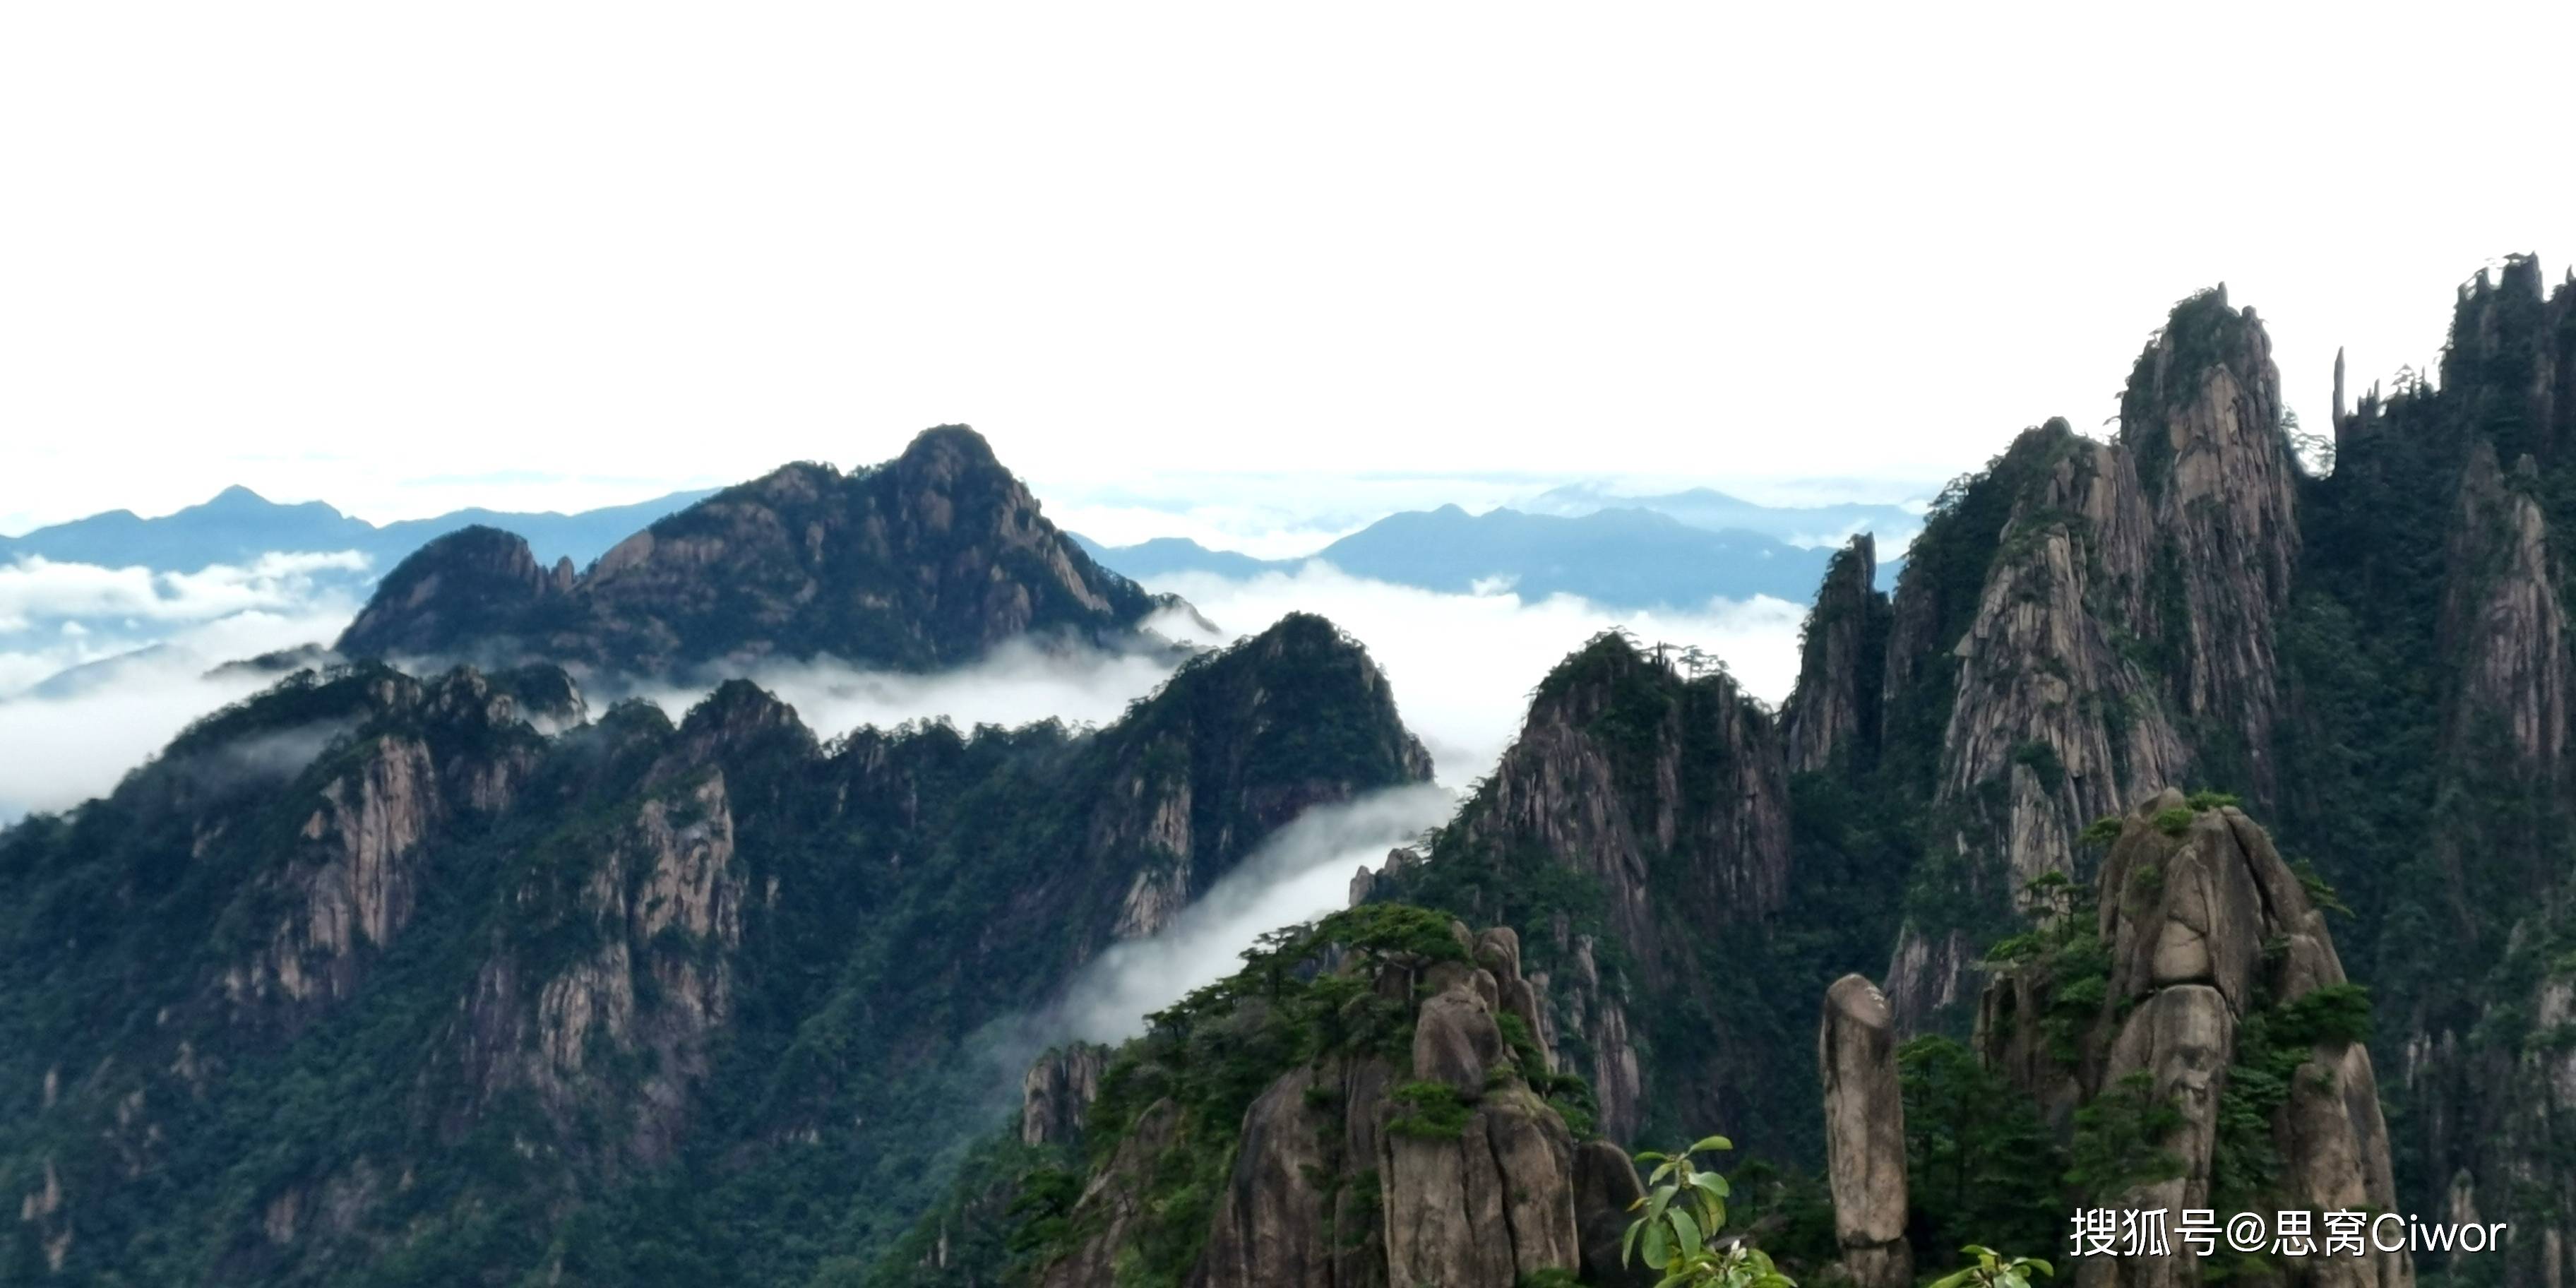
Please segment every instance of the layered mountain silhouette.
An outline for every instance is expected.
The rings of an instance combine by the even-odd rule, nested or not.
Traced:
[[[1241,972],[1156,1013],[1136,1042],[1023,1056],[1010,1023],[1111,946],[1162,928],[1300,810],[1428,776],[1382,674],[1328,622],[1304,616],[1192,662],[1106,729],[861,731],[826,745],[756,685],[730,681],[677,722],[638,702],[590,712],[567,669],[658,668],[835,650],[930,667],[1030,634],[1113,641],[1157,607],[1051,527],[967,430],[937,429],[876,470],[794,466],[656,523],[581,574],[496,531],[459,532],[405,563],[352,631],[354,652],[487,656],[497,664],[411,675],[375,661],[301,672],[182,735],[107,798],[0,833],[0,1023],[0,1189],[20,1199],[0,1257],[13,1282],[1073,1285],[1131,1281],[1208,1288],[1637,1282],[1615,1246],[1640,1185],[1623,1147],[1732,1135],[1743,1230],[1801,1280],[1899,1288],[1971,1242],[2044,1254],[2080,1207],[2414,1213],[2507,1225],[2501,1252],[2086,1259],[2068,1274],[2085,1285],[2551,1283],[2576,1273],[2569,1087],[2576,1086],[2576,797],[2565,537],[2576,518],[2576,289],[2518,256],[2460,289],[2440,380],[2333,397],[2334,469],[2301,467],[2263,321],[2217,287],[2182,300],[2136,359],[2110,440],[2043,421],[1941,495],[1890,595],[1867,537],[1823,561],[1793,697],[1774,712],[1702,658],[1598,636],[1539,683],[1515,743],[1447,825],[1352,875],[1350,913],[1255,943]]]
[[[1514,507],[1530,514],[1576,517],[1613,509],[1643,509],[1694,527],[1751,533],[1804,546],[1834,545],[1862,532],[1871,533],[1893,546],[1922,526],[1922,515],[1902,505],[1843,503],[1816,505],[1765,505],[1705,487],[1666,493],[1630,494],[1595,483],[1576,483],[1550,489]]]
[[[1504,507],[1477,515],[1451,504],[1432,511],[1398,512],[1303,558],[1268,560],[1206,548],[1186,539],[1164,538],[1119,548],[1083,543],[1100,562],[1132,577],[1148,579],[1193,571],[1238,579],[1266,573],[1290,573],[1316,559],[1356,576],[1448,593],[1509,590],[1531,600],[1564,593],[1618,608],[1699,607],[1714,599],[1742,600],[1758,595],[1805,603],[1833,552],[1831,548],[1796,545],[1749,529],[1703,529],[1643,508],[1610,508],[1576,516],[1533,514]]]
[[[1092,644],[1132,643],[1147,616],[1166,605],[1124,577],[1104,570],[1041,515],[1037,501],[971,428],[952,425],[923,432],[893,462],[845,473],[824,464],[798,463],[711,496],[622,540],[584,571],[567,559],[543,567],[522,537],[481,525],[448,534],[419,549],[388,574],[336,646],[347,657],[464,657],[505,664],[539,660],[583,669],[653,675],[706,664],[827,655],[852,663],[919,670],[969,660],[1004,640],[1033,635]]]
[[[158,517],[145,519],[125,510],[111,511],[9,537],[0,536],[0,563],[26,556],[120,568],[139,566],[159,571],[194,572],[215,564],[246,564],[272,552],[359,552],[380,572],[439,535],[479,524],[520,534],[546,562],[567,558],[585,565],[643,525],[713,494],[709,491],[680,492],[642,502],[571,513],[494,511],[475,507],[422,519],[373,524],[319,502],[275,503],[244,487],[232,486],[204,503]]]

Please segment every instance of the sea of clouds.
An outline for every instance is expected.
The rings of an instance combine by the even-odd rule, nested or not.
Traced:
[[[1091,965],[1047,1015],[1022,1018],[1024,1042],[1132,1034],[1145,1016],[1228,972],[1258,934],[1342,907],[1351,873],[1448,818],[1460,787],[1490,770],[1517,730],[1530,692],[1554,664],[1602,630],[1627,629],[1643,642],[1695,645],[1723,659],[1750,694],[1776,704],[1794,681],[1801,606],[1767,599],[1652,612],[1617,612],[1567,595],[1530,601],[1497,584],[1471,594],[1441,593],[1354,577],[1320,561],[1242,581],[1191,573],[1149,583],[1187,598],[1199,613],[1165,612],[1150,625],[1167,637],[1215,647],[1258,632],[1293,610],[1321,613],[1361,642],[1389,676],[1403,719],[1433,753],[1440,785],[1398,789],[1311,811],[1269,841],[1156,938],[1120,945]],[[355,555],[281,555],[180,576],[27,560],[0,569],[0,807],[0,824],[30,811],[61,810],[107,790],[193,720],[258,690],[268,678],[216,668],[223,661],[334,638],[358,606],[334,579]],[[786,700],[820,737],[932,718],[957,724],[1108,723],[1170,676],[1161,654],[1054,649],[1013,642],[971,665],[930,675],[877,671],[828,661],[767,663],[743,674]],[[714,687],[712,679],[642,690],[676,718]]]

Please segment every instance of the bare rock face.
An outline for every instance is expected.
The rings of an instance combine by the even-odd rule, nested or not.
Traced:
[[[2538,472],[2528,456],[2519,461],[2512,481],[2500,471],[2493,445],[2482,437],[2472,445],[2460,485],[2456,525],[2450,544],[2443,620],[2444,654],[2462,659],[2457,684],[2445,711],[2445,739],[2457,750],[2486,755],[2495,747],[2467,745],[2490,727],[2501,733],[2502,749],[2515,758],[2520,773],[2533,781],[2553,780],[2560,772],[2568,729],[2570,676],[2566,614],[2559,594],[2560,570],[2550,548],[2546,520],[2532,489]]]
[[[2131,810],[2102,868],[2098,931],[2112,959],[2104,1006],[2075,1072],[2083,1098],[2140,1094],[2178,1110],[2180,1122],[2157,1144],[2181,1165],[2176,1174],[2084,1200],[2118,1208],[2167,1209],[2169,1226],[2182,1208],[2211,1207],[2222,1101],[2240,1060],[2247,1021],[2259,1011],[2275,1018],[2310,994],[2347,983],[2322,915],[2263,830],[2233,806],[2193,807],[2170,789]],[[2347,1035],[2327,1033],[2312,1041],[2271,1124],[2281,1163],[2262,1200],[2275,1210],[2397,1209],[2388,1142],[2368,1050]],[[2078,1263],[2077,1282],[2088,1287],[2198,1284],[2203,1273],[2188,1245],[2175,1242],[2172,1255],[2087,1259]],[[2363,1288],[2406,1288],[2414,1278],[2409,1257],[2401,1253],[2284,1261],[2295,1280]],[[2002,1030],[1989,1025],[1981,1033],[1990,1063],[2032,1091],[2030,1056],[1997,1049]],[[1988,1014],[2014,1008],[2003,991],[2026,986],[2008,975],[1989,987]]]
[[[2271,762],[2272,728],[2279,712],[2279,677],[2270,624],[2286,603],[2301,542],[2295,511],[2294,467],[2282,435],[2279,378],[2266,333],[2251,308],[2232,310],[2223,285],[2181,304],[2138,361],[2122,403],[2121,442],[2137,458],[2140,481],[2153,499],[2155,528],[2179,583],[2179,621],[2157,621],[2179,655],[2167,682],[2185,715],[2232,731],[2252,787],[2267,798],[2275,786]]]
[[[1876,559],[1873,536],[1858,534],[1830,563],[1804,630],[1799,684],[1781,719],[1790,770],[1794,772],[1821,771],[1835,765],[1864,766],[1874,759],[1878,734],[1882,658],[1889,611],[1886,596],[1875,589]]]
[[[1163,1153],[1171,1148],[1180,1115],[1177,1107],[1166,1099],[1148,1107],[1107,1164],[1087,1184],[1077,1210],[1100,1225],[1101,1235],[1080,1245],[1071,1255],[1049,1267],[1039,1281],[1043,1288],[1088,1288],[1116,1282],[1117,1255],[1132,1239],[1132,1227],[1141,1212],[1147,1179]]]
[[[536,753],[504,735],[522,726],[519,705],[480,674],[460,669],[426,683],[389,672],[367,688],[367,704],[375,715],[419,719],[470,733],[483,752],[440,759],[421,735],[374,736],[338,759],[348,767],[321,785],[296,836],[297,860],[275,879],[283,910],[263,950],[223,973],[221,988],[236,1014],[273,1014],[292,1024],[354,994],[368,960],[390,947],[411,921],[439,833],[453,821],[506,810]],[[306,759],[319,753],[338,724],[327,724],[254,739],[253,761],[275,755]],[[196,845],[201,852],[221,837],[201,831]],[[244,762],[247,753],[234,747],[230,759]]]
[[[531,981],[516,950],[502,946],[486,961],[462,1007],[461,1033],[454,1044],[487,1098],[522,1088],[559,1119],[570,1122],[602,1072],[594,1066],[602,1055],[650,1055],[622,1145],[642,1162],[658,1162],[676,1146],[689,1091],[709,1072],[709,1043],[730,1019],[734,985],[733,951],[740,946],[745,882],[735,860],[734,822],[723,774],[710,768],[644,802],[625,824],[602,838],[579,893],[558,914],[563,934],[593,941],[591,952]],[[518,899],[523,907],[546,907],[548,895],[531,886]]]
[[[1045,1052],[1024,1075],[1020,1136],[1029,1145],[1070,1144],[1079,1140],[1085,1116],[1098,1094],[1100,1077],[1105,1070],[1110,1050],[1097,1044],[1077,1042]]]
[[[1425,1283],[1460,1288],[1515,1288],[1539,1273],[1613,1263],[1639,1183],[1625,1154],[1603,1140],[1578,1146],[1559,1113],[1532,1090],[1503,1031],[1504,998],[1528,995],[1530,983],[1518,973],[1518,938],[1506,930],[1467,936],[1475,960],[1420,966],[1353,956],[1342,971],[1367,973],[1374,998],[1417,998],[1410,1061],[1393,1061],[1372,1049],[1335,1053],[1281,1075],[1245,1111],[1227,1184],[1216,1194],[1204,1248],[1185,1281],[1193,1288],[1387,1288]],[[1048,1288],[1108,1284],[1133,1229],[1142,1181],[1164,1151],[1186,1148],[1165,1105],[1151,1110],[1087,1187],[1071,1217],[1076,1227],[1100,1232],[1039,1276]],[[1454,1121],[1417,1100],[1425,1084],[1443,1089],[1458,1111]]]
[[[1574,1198],[1585,1282],[1622,1288],[1645,1288],[1661,1277],[1650,1269],[1621,1255],[1625,1229],[1636,1218],[1632,1206],[1645,1196],[1645,1189],[1628,1154],[1607,1141],[1596,1140],[1577,1145],[1574,1162]]]
[[[1824,1085],[1827,1163],[1843,1270],[1858,1288],[1900,1288],[1912,1282],[1911,1249],[1905,1238],[1908,1210],[1903,1104],[1895,1060],[1895,1032],[1886,997],[1864,977],[1847,974],[1827,990],[1819,1036],[1819,1062]]]
[[[2090,821],[2170,779],[2185,759],[2182,743],[2163,717],[2149,678],[2122,652],[2112,624],[2146,620],[2151,538],[2148,514],[2125,452],[2076,436],[2060,420],[2027,435],[2013,450],[2035,456],[2035,480],[2017,500],[1971,626],[1954,651],[1960,660],[1958,695],[1944,739],[1939,804],[1968,806],[1990,780],[2008,784],[2003,813],[1988,820],[2014,888],[2044,872],[2073,870],[2073,836]]]
[[[1724,674],[1685,676],[1671,657],[1661,659],[1616,636],[1603,636],[1563,663],[1542,684],[1518,738],[1483,788],[1460,813],[1452,861],[1484,862],[1515,853],[1537,853],[1596,878],[1606,899],[1609,930],[1624,944],[1640,979],[1610,980],[1598,965],[1597,949],[1564,926],[1552,926],[1531,947],[1546,965],[1558,1011],[1537,1028],[1559,1044],[1558,1062],[1587,1078],[1595,1088],[1604,1132],[1624,1137],[1642,1122],[1642,1097],[1655,1094],[1621,985],[1688,991],[1712,986],[1697,953],[1709,929],[1755,921],[1778,909],[1787,895],[1789,831],[1786,759],[1776,724]],[[1672,1070],[1675,1092],[1748,1085],[1720,1070]]]

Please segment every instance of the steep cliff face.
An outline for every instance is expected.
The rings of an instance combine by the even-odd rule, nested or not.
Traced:
[[[2098,912],[2074,909],[2045,933],[2063,943],[2082,933],[2108,958],[2089,1021],[2078,1011],[2064,1045],[2046,1043],[2052,1001],[2082,999],[2090,949],[2009,968],[1990,986],[1979,1037],[1987,1061],[2045,1102],[2073,1083],[2082,1109],[2071,1117],[2089,1203],[2136,1210],[2202,1208],[2223,1211],[2400,1211],[2376,1074],[2363,1038],[2369,1030],[2367,995],[2347,980],[2321,910],[2265,832],[2237,808],[2166,791],[2127,811],[2101,871]],[[2390,1287],[2414,1282],[2407,1253],[2374,1253],[2362,1257],[2249,1259],[2225,1269],[2307,1282]],[[2083,1258],[2076,1277],[2083,1284],[2197,1284],[2221,1273],[2178,1240],[2166,1256]]]
[[[2492,442],[2481,437],[2471,448],[2459,485],[2456,524],[2449,541],[2441,630],[2441,650],[2457,660],[2456,677],[2445,702],[2444,741],[2455,753],[2505,751],[2518,772],[2546,782],[2559,776],[2568,733],[2569,660],[2566,615],[2559,590],[2565,579],[2551,545],[2548,522],[2535,495],[2540,473],[2530,457],[2522,458],[2510,480],[2499,468]]]
[[[1756,1020],[1716,1018],[1742,998],[1725,996],[1706,950],[1713,937],[1760,925],[1783,905],[1790,878],[1785,752],[1775,722],[1721,672],[1692,677],[1617,635],[1595,639],[1542,681],[1517,741],[1421,863],[1399,873],[1393,863],[1373,886],[1377,897],[1429,902],[1466,916],[1531,926],[1530,973],[1545,980],[1555,1004],[1546,1024],[1559,1062],[1592,1082],[1606,1132],[1626,1140],[1648,1122],[1648,1104],[1660,1102],[1676,1132],[1745,1108],[1760,1053],[1743,1045]],[[1642,997],[1689,1000],[1690,1012],[1710,1019],[1693,1034],[1650,1031],[1633,1010]],[[1644,1051],[1650,1042],[1663,1053],[1660,1067]]]
[[[1887,597],[1875,588],[1877,559],[1874,538],[1865,532],[1855,538],[1831,560],[1802,634],[1800,680],[1793,700],[1780,715],[1791,772],[1821,771],[1840,765],[1865,769],[1875,763],[1880,731],[1883,664],[1891,618]]]
[[[1630,1215],[1608,1200],[1638,1188],[1625,1156],[1604,1142],[1581,1146],[1552,1095],[1563,1087],[1514,1010],[1539,1005],[1518,969],[1518,939],[1506,928],[1476,936],[1421,909],[1379,904],[1329,918],[1307,938],[1165,1015],[1155,1032],[1122,1050],[1105,1081],[1091,1171],[1036,1263],[1035,1281],[1051,1288],[1087,1288],[1126,1275],[1161,1276],[1199,1288],[1377,1288],[1432,1283],[1470,1288],[1514,1288],[1550,1271],[1570,1275],[1588,1268],[1587,1249],[1611,1252]],[[1333,955],[1341,964],[1312,983],[1288,985],[1299,963]],[[1263,1082],[1248,1079],[1265,1062],[1292,1066]]]
[[[1946,489],[1913,547],[1890,610],[1884,656],[1846,661],[1812,647],[1789,711],[1835,710],[1872,675],[1880,694],[1874,759],[1837,765],[1810,754],[1792,768],[1831,781],[1832,791],[1890,801],[1901,819],[1880,829],[1918,852],[1886,982],[1901,1027],[1911,1030],[1957,1022],[1974,999],[1973,957],[2030,879],[2077,869],[2077,836],[2090,821],[2171,780],[2222,783],[2268,801],[2279,778],[2272,761],[2283,686],[2276,642],[2300,554],[2295,473],[2268,339],[2252,311],[2231,309],[2221,288],[2183,300],[2137,361],[2125,394],[2118,442],[2081,438],[2060,419],[2024,433],[1984,471]],[[1815,631],[1830,638],[1821,597]]]
[[[911,1216],[942,1178],[924,1168],[995,1117],[979,1032],[1044,1001],[1090,954],[1141,925],[1132,896],[1141,874],[1174,872],[1173,898],[1192,898],[1306,806],[1424,779],[1429,767],[1368,658],[1321,619],[1301,618],[1189,666],[1120,721],[1100,730],[862,731],[824,748],[780,702],[744,681],[724,684],[675,727],[650,705],[622,704],[588,724],[561,673],[451,674],[423,682],[373,664],[295,679],[194,729],[106,800],[1,832],[0,1081],[48,1091],[42,1110],[0,1122],[0,1184],[45,1198],[9,1237],[65,1274],[192,1282],[454,1282],[498,1275],[631,1283],[643,1267],[708,1256],[758,1281],[809,1277],[821,1251],[865,1255]],[[1058,1127],[1077,1115],[1084,1074],[1072,1066],[1050,1095]],[[738,1214],[796,1210],[797,1239]]]
[[[2268,337],[2251,308],[2232,310],[2223,285],[2182,302],[2137,362],[2122,402],[2121,441],[2135,456],[2140,480],[2153,500],[2159,559],[2156,622],[2166,646],[2162,670],[2179,714],[2190,723],[2203,772],[2271,799],[2277,785],[2271,745],[2281,697],[2274,624],[2287,600],[2300,549],[2294,468],[2281,430],[2283,407]]]
[[[616,546],[585,572],[540,569],[520,539],[484,527],[432,541],[394,570],[337,645],[347,656],[458,657],[481,661],[544,660],[582,669],[656,675],[707,664],[739,666],[766,657],[832,656],[849,662],[917,669],[967,660],[1006,640],[1026,635],[1124,643],[1159,604],[1130,581],[1101,569],[1040,514],[1038,502],[970,428],[949,426],[923,432],[895,461],[846,475],[821,464],[793,464],[671,515]]]
[[[2576,1172],[2564,1163],[2558,1039],[2560,956],[2572,939],[2564,914],[2564,838],[2576,812],[2567,784],[2563,541],[2576,488],[2567,447],[2567,361],[2576,337],[2576,282],[2547,294],[2536,261],[2517,255],[2461,286],[2437,385],[2406,371],[2385,391],[2375,382],[2348,408],[2338,390],[2335,470],[2304,488],[2302,559],[2285,655],[2294,704],[2282,733],[2285,843],[2310,850],[2356,911],[2343,955],[2373,982],[2385,1020],[2374,1043],[2397,1110],[2399,1192],[2408,1211],[2469,1213],[2511,1225],[2507,1279],[2541,1283],[2575,1274]]]

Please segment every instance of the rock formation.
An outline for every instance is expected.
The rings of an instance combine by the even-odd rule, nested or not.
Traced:
[[[1651,1087],[1626,993],[1631,986],[1659,995],[1713,988],[1701,947],[1718,928],[1757,924],[1785,898],[1789,861],[1788,798],[1783,750],[1774,720],[1721,672],[1692,677],[1618,636],[1593,640],[1543,681],[1517,739],[1426,862],[1495,892],[1494,906],[1463,907],[1464,915],[1493,918],[1518,882],[1508,865],[1531,858],[1580,872],[1601,891],[1608,931],[1616,936],[1640,977],[1628,982],[1605,970],[1594,938],[1557,916],[1522,942],[1531,975],[1547,980],[1555,1010],[1536,1027],[1556,1045],[1559,1063],[1591,1080],[1606,1133],[1624,1137],[1642,1122],[1643,1099],[1662,1090],[1744,1088],[1744,1081],[1713,1069],[1672,1069],[1665,1088]],[[1376,882],[1378,894],[1403,899],[1422,873],[1400,874],[1392,863]],[[1703,1103],[1684,1115],[1694,1121],[1720,1121],[1723,1109]]]
[[[970,428],[949,426],[923,432],[891,463],[845,475],[822,463],[793,464],[668,516],[611,549],[584,573],[540,568],[521,539],[489,528],[469,528],[428,543],[394,570],[336,646],[350,657],[456,657],[487,663],[532,659],[588,670],[657,676],[697,666],[735,667],[767,658],[830,657],[857,664],[920,669],[970,660],[1005,640],[1033,634],[1124,645],[1161,603],[1125,578],[1102,569],[1040,514],[1038,502]]]
[[[2444,652],[2458,659],[2457,680],[2444,710],[2445,740],[2455,751],[2484,755],[2502,751],[2523,775],[2543,781],[2558,777],[2568,736],[2570,671],[2566,614],[2560,597],[2561,570],[2550,544],[2547,519],[2532,492],[2539,478],[2535,462],[2522,457],[2511,481],[2500,471],[2493,445],[2482,437],[2473,444],[2460,481],[2456,523],[2449,545],[2442,627]]]
[[[1110,1050],[1097,1044],[1078,1042],[1047,1051],[1034,1063],[1023,1078],[1020,1140],[1029,1145],[1072,1144],[1079,1140],[1084,1117],[1098,1094],[1100,1077],[1106,1066]]]
[[[1827,1166],[1843,1272],[1857,1288],[1901,1288],[1912,1283],[1912,1256],[1906,1237],[1908,1207],[1903,1104],[1896,1065],[1894,1028],[1885,996],[1864,977],[1847,974],[1827,990],[1820,1029],[1818,1061],[1824,1085]]]
[[[1876,589],[1876,546],[1871,534],[1862,533],[1835,555],[1819,588],[1803,632],[1800,680],[1795,699],[1780,716],[1791,772],[1821,771],[1840,763],[1864,768],[1874,762],[1879,732],[1882,661],[1889,621],[1888,598]]]
[[[1500,927],[1470,938],[1461,925],[1454,932],[1469,956],[1432,963],[1355,951],[1339,967],[1375,998],[1401,1000],[1409,1010],[1409,1060],[1398,1060],[1374,1044],[1338,1051],[1279,1075],[1245,1110],[1224,1185],[1185,1281],[1194,1288],[1374,1288],[1433,1283],[1459,1288],[1514,1288],[1544,1271],[1616,1273],[1617,1241],[1633,1216],[1625,1207],[1640,1189],[1625,1155],[1604,1141],[1578,1145],[1561,1115],[1533,1088],[1529,1054],[1507,1036],[1501,1016],[1541,1003],[1517,969],[1517,938]],[[1048,1288],[1098,1285],[1143,1234],[1139,1222],[1155,1169],[1169,1166],[1168,1153],[1196,1148],[1179,1106],[1167,1099],[1146,1108],[1085,1186],[1070,1226],[1095,1232],[1052,1260],[1039,1279]]]
[[[550,1277],[563,1260],[607,1266],[636,1247],[748,1265],[783,1254],[725,1212],[760,1206],[744,1194],[831,1193],[909,1212],[944,1180],[917,1160],[987,1127],[978,1028],[1035,1007],[1136,921],[1140,872],[1176,902],[1194,898],[1305,808],[1427,778],[1430,766],[1368,656],[1323,620],[1302,615],[1190,666],[1120,720],[1097,730],[862,729],[825,747],[782,702],[745,680],[723,683],[676,724],[647,703],[619,703],[589,722],[561,671],[452,672],[422,681],[372,662],[297,676],[192,728],[106,800],[0,832],[0,936],[10,997],[83,997],[84,1007],[10,1008],[0,1025],[0,1075],[43,1111],[0,1121],[0,1185],[40,1196],[38,1264],[57,1250],[67,1275],[230,1283],[312,1278],[437,1246],[461,1274]],[[242,1232],[216,1269],[175,1272],[153,1249],[187,1240],[125,1237],[133,1224]],[[1052,1143],[1069,1133],[1099,1071],[1069,1054],[1029,1118]],[[675,1198],[655,1180],[697,1158],[722,1158],[724,1175]],[[640,1211],[646,1192],[661,1213],[603,1243],[582,1212]],[[522,1211],[506,1240],[474,1212]]]
[[[2097,931],[2111,961],[2104,999],[2072,1071],[2087,1102],[2118,1096],[2171,1107],[2179,1121],[2151,1145],[2172,1161],[2114,1192],[2077,1196],[2084,1204],[2167,1212],[2168,1229],[2178,1225],[2181,1209],[2251,1203],[2272,1211],[2399,1210],[2376,1076],[2352,1008],[2363,1004],[2349,986],[2323,916],[2264,831],[2233,805],[2193,805],[2169,789],[2129,810],[2102,869]],[[2204,1273],[2189,1244],[2176,1240],[2169,1256],[2091,1257],[2077,1263],[2077,1283],[2088,1286],[2197,1284]],[[2278,1260],[2278,1268],[2298,1281],[2361,1288],[2401,1288],[2414,1280],[2408,1255],[2377,1254]],[[2027,966],[1991,984],[1980,1039],[1990,1066],[2027,1078],[2030,1058],[2008,1049],[2025,1021],[2016,1008],[2030,993]],[[2277,1103],[2241,1099],[2268,1112],[2270,1127],[2254,1146],[2278,1150],[2278,1167],[2227,1175],[2226,1166],[2252,1167],[2219,1147],[2232,1126],[2220,1111],[2231,1095],[2256,1096],[2267,1086],[2283,1087]],[[2024,1087],[2045,1097],[2053,1085]]]
[[[2288,599],[2302,540],[2295,513],[2295,470],[2280,428],[2284,411],[2268,336],[2251,308],[2232,310],[2223,285],[2183,302],[2138,360],[2121,405],[2121,442],[2136,457],[2141,483],[2153,499],[2155,528],[2175,593],[2158,606],[2156,623],[2168,645],[2164,679],[2182,716],[2201,725],[2202,759],[2231,773],[2265,800],[2275,791],[2271,733],[2279,710],[2279,680],[2272,623]]]

